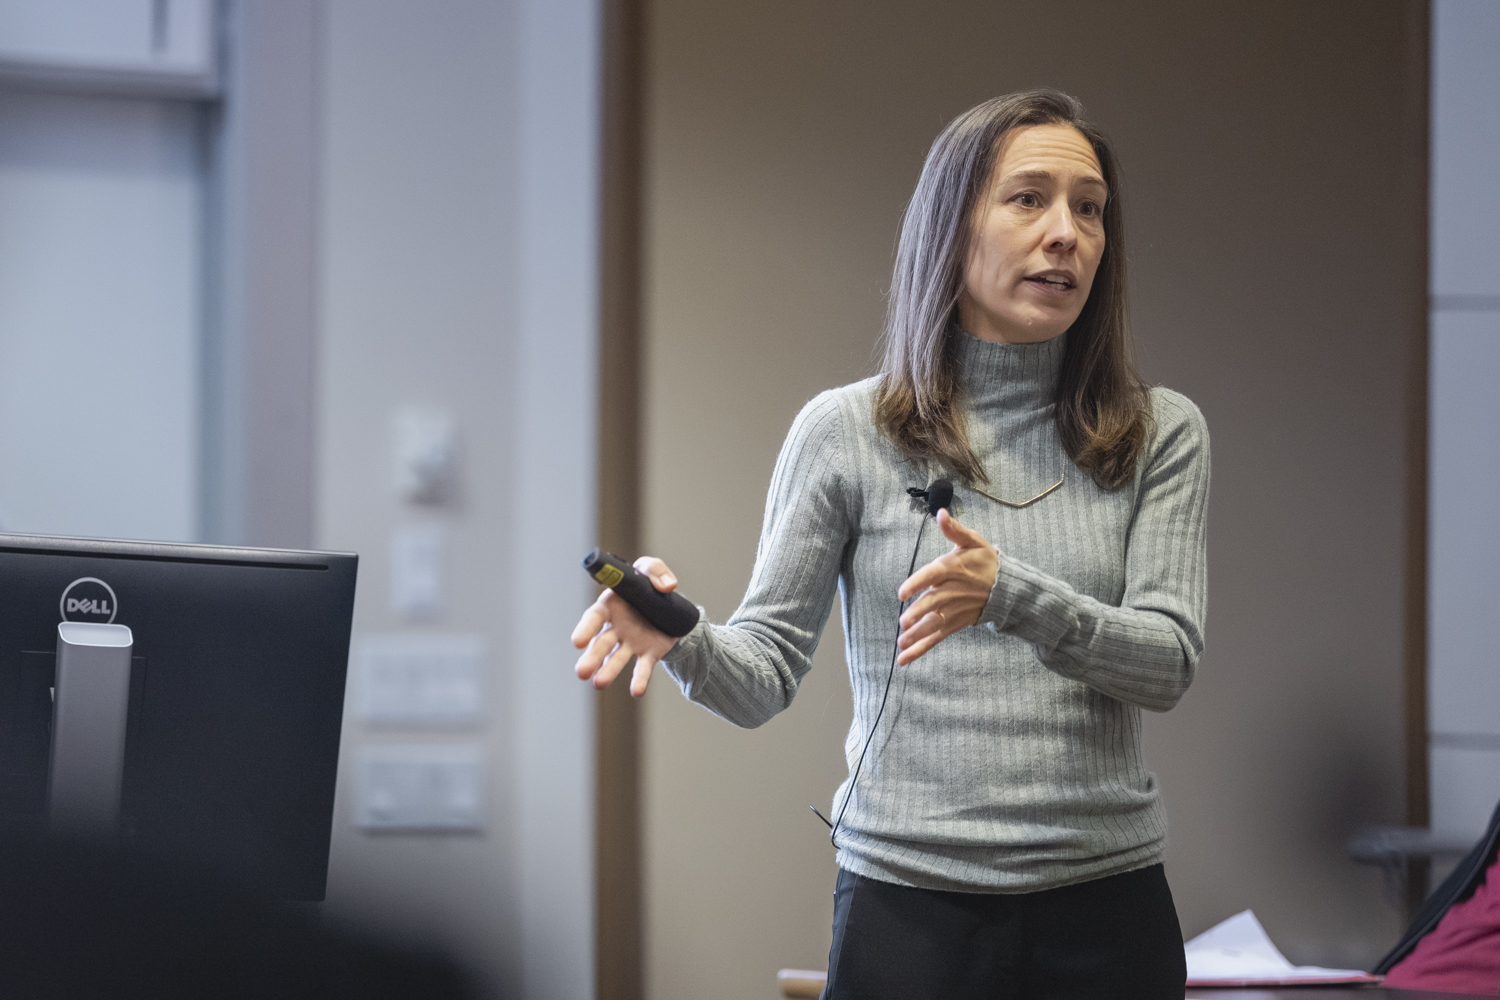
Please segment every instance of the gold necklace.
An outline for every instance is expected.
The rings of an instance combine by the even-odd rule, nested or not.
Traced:
[[[1058,489],[1064,483],[1064,478],[1060,478],[1058,481],[1035,496],[1027,500],[1016,502],[1002,499],[972,485],[968,487],[975,492],[1005,506],[1016,509],[1024,508],[1031,505]]]

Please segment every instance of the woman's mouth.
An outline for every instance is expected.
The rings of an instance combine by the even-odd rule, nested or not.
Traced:
[[[1059,275],[1039,275],[1025,278],[1027,282],[1035,284],[1057,291],[1064,291],[1074,289],[1074,284],[1067,279]]]

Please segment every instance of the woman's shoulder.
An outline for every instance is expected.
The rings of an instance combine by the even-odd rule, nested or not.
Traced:
[[[870,379],[823,391],[804,404],[793,421],[781,450],[773,477],[773,492],[779,483],[820,484],[831,490],[840,490],[847,496],[857,496],[862,456],[867,454],[866,429],[872,427],[870,415],[876,379]]]
[[[1150,389],[1152,416],[1158,437],[1170,437],[1186,433],[1207,439],[1208,434],[1206,420],[1198,406],[1181,392],[1162,386],[1155,386]]]
[[[865,428],[872,427],[872,415],[875,395],[880,379],[878,375],[855,382],[822,391],[803,406],[794,423],[794,428],[801,427],[807,429],[836,422],[844,433],[858,433]]]
[[[900,456],[875,428],[873,418],[874,401],[879,382],[879,376],[822,391],[804,405],[793,422],[782,450],[783,460],[818,477],[838,479],[858,486],[871,466],[899,462]]]
[[[1209,446],[1209,435],[1206,421],[1200,408],[1184,394],[1161,386],[1151,387],[1151,435],[1143,468],[1169,466],[1182,462],[1199,464],[1208,462]]]

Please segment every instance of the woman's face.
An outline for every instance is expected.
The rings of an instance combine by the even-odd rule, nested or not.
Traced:
[[[983,340],[1005,343],[1034,343],[1057,337],[1073,324],[1087,300],[1105,245],[1103,210],[1108,194],[1099,162],[1089,142],[1072,126],[1052,124],[1022,127],[1009,132],[1004,139],[988,192],[975,208],[974,239],[959,305],[960,322],[965,330]]]

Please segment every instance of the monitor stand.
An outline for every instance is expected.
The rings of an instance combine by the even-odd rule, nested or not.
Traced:
[[[132,634],[127,626],[112,624],[61,622],[58,627],[47,807],[51,831],[69,837],[112,840],[119,834],[121,793],[124,774],[127,725],[131,700]]]

